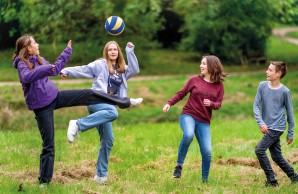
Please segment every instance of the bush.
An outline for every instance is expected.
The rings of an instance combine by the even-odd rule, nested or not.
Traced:
[[[263,56],[265,51],[265,44],[267,39],[271,33],[271,6],[269,0],[262,1],[240,0],[222,0],[215,3],[212,1],[206,1],[203,5],[199,4],[201,10],[198,12],[194,12],[190,11],[189,14],[185,14],[185,20],[186,26],[188,26],[184,32],[181,48],[185,50],[192,50],[204,53],[215,54],[223,60],[227,60],[236,63],[243,63],[249,59]],[[188,6],[193,6],[193,9],[199,9],[195,6],[191,4]]]

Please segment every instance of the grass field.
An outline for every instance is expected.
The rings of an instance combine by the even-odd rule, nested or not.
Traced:
[[[298,38],[298,32],[290,32],[286,34],[288,35],[287,36],[293,37],[294,38]]]
[[[76,107],[57,110],[55,114],[55,138],[56,148],[55,169],[52,183],[45,190],[38,187],[37,181],[41,141],[33,113],[27,110],[25,106],[20,86],[0,86],[1,108],[1,119],[0,144],[1,148],[0,161],[0,187],[2,193],[18,193],[18,189],[25,193],[213,193],[288,193],[298,193],[298,185],[292,185],[287,177],[277,166],[273,165],[280,186],[276,188],[264,188],[265,176],[259,166],[254,153],[254,148],[262,136],[253,118],[252,107],[254,96],[259,82],[265,79],[264,72],[248,73],[232,73],[225,82],[225,96],[222,108],[218,111],[214,111],[212,126],[212,162],[209,182],[205,184],[201,183],[201,158],[199,148],[195,139],[192,143],[186,159],[181,180],[171,178],[176,160],[178,147],[181,136],[178,119],[185,100],[172,107],[168,114],[163,114],[161,110],[166,100],[182,87],[189,76],[183,75],[150,79],[129,81],[129,95],[134,97],[141,96],[145,99],[141,106],[128,110],[119,110],[119,117],[114,123],[114,131],[115,141],[111,156],[109,168],[109,180],[106,185],[100,186],[91,180],[95,173],[95,166],[99,144],[98,135],[95,129],[82,133],[80,139],[76,139],[75,144],[69,144],[66,139],[66,130],[69,120],[86,115],[86,107]],[[298,170],[298,146],[295,134],[293,145],[287,146],[285,140],[286,134],[282,135],[282,147],[284,156],[288,159],[295,169]],[[297,89],[298,77],[296,71],[290,71],[283,81],[292,91],[294,110],[298,110],[298,93]],[[58,84],[59,89],[82,88],[90,87],[90,80],[79,84]],[[298,121],[297,112],[294,120]]]
[[[197,73],[200,57],[190,53],[167,50],[146,51],[148,61],[141,68],[141,75],[146,77],[129,81],[129,97],[143,97],[144,101],[140,106],[129,110],[119,110],[119,118],[113,122],[115,140],[111,155],[109,170],[109,180],[106,185],[100,186],[91,180],[95,174],[95,166],[99,144],[98,135],[95,128],[81,134],[81,138],[76,140],[74,144],[69,144],[66,139],[66,133],[69,120],[85,116],[87,112],[85,107],[75,107],[62,109],[55,111],[55,134],[56,152],[54,176],[51,184],[45,190],[38,187],[37,180],[39,165],[39,156],[41,149],[41,140],[33,113],[26,109],[20,84],[0,86],[0,193],[84,193],[88,194],[103,193],[173,193],[189,193],[236,194],[240,193],[251,194],[260,193],[265,194],[273,193],[298,194],[298,185],[292,185],[287,177],[277,166],[273,165],[280,186],[275,188],[264,188],[265,176],[256,159],[254,148],[262,136],[254,120],[252,109],[253,101],[259,82],[265,79],[265,70],[269,64],[259,65],[225,66],[225,69],[230,75],[225,82],[225,94],[222,109],[213,112],[213,120],[211,124],[212,140],[212,162],[209,181],[206,185],[201,182],[201,158],[199,148],[195,138],[191,145],[184,166],[181,179],[171,179],[176,160],[178,147],[182,133],[178,122],[178,118],[186,99],[173,106],[167,114],[162,113],[161,109],[168,99],[184,85],[189,76]],[[266,53],[268,60],[284,60],[290,65],[288,75],[281,81],[291,89],[296,123],[298,119],[298,74],[296,66],[298,62],[297,45],[288,43],[275,37],[270,37],[267,46]],[[18,81],[16,70],[12,66],[10,57],[14,49],[0,51],[0,81]],[[298,147],[296,130],[293,143],[288,146],[285,141],[286,133],[282,135],[281,142],[284,156],[298,172]],[[58,83],[57,78],[53,78],[60,89],[67,89],[90,88],[92,80],[85,80],[78,83]],[[152,74],[161,76],[156,77]]]
[[[267,43],[266,55],[269,60],[280,60],[284,61],[288,64],[293,65],[297,65],[298,63],[298,56],[296,51],[298,46],[298,45],[292,44],[293,43],[288,43],[287,41],[274,36],[270,37]]]

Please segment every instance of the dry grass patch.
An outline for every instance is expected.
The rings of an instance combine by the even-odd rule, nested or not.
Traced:
[[[165,164],[169,161],[171,161],[170,157],[166,156],[162,156],[157,160],[148,162],[148,163],[140,165],[135,165],[134,168],[139,169],[150,169],[163,170],[164,168],[164,164]]]
[[[82,161],[81,163],[69,166],[64,166],[66,165],[60,164],[56,165],[56,166],[53,177],[52,182],[61,183],[61,184],[77,182],[85,178],[93,178],[95,172],[96,162],[92,160],[85,160],[87,161]],[[23,180],[21,184],[26,183],[32,183],[37,182],[38,172],[39,171],[36,167],[35,169],[26,169],[22,171],[14,172],[1,172],[2,175],[9,176],[14,179],[21,180]]]
[[[297,164],[298,162],[298,149],[295,150],[295,151],[288,156],[286,157],[289,163],[293,164]]]
[[[234,138],[234,139],[228,142],[225,141],[217,143],[216,146],[221,146],[219,147],[225,146],[229,146],[234,145],[235,148],[237,145],[242,146],[245,144],[246,145],[255,144],[260,140],[246,140],[242,138]]]
[[[243,92],[235,92],[237,93],[233,93],[229,95],[225,95],[224,100],[225,103],[240,103],[238,104],[245,102],[253,102],[254,99],[248,96]]]
[[[257,159],[247,158],[231,158],[224,160],[225,159],[221,159],[217,161],[218,164],[225,165],[237,165],[248,166],[256,168],[259,168],[260,167],[259,163]]]
[[[54,173],[53,180],[53,182],[62,183],[62,184],[74,182],[79,181],[82,179],[87,178],[93,178],[94,174],[94,170],[96,165],[96,162],[92,160],[86,160],[79,164],[73,165],[72,167],[66,166],[61,165],[58,171]]]
[[[114,156],[110,156],[109,161],[110,162],[114,163],[118,163],[122,162],[122,160]]]
[[[165,95],[164,91],[160,89],[158,92],[159,93],[153,93],[150,89],[150,88],[143,86],[136,88],[136,91],[135,95],[140,96],[147,102],[145,103],[151,103],[155,105],[161,105],[165,103],[164,99],[163,99]],[[158,96],[163,96],[160,98],[156,96]]]

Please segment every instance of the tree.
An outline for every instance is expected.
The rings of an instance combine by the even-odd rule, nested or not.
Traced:
[[[273,12],[275,16],[277,22],[280,23],[294,25],[298,25],[298,1],[296,0],[273,0],[272,3],[273,8],[274,6],[275,11]]]
[[[181,26],[182,28],[183,22],[182,18],[173,8],[173,1],[169,0],[163,0],[162,3],[162,10],[160,14],[160,16],[162,23],[162,27],[157,31],[156,35],[156,39],[162,44],[163,48],[174,48],[176,47],[179,42],[180,44],[182,33],[180,32]]]
[[[0,45],[0,49],[8,48],[14,46],[15,41],[11,41],[11,39],[15,39],[20,35],[20,31],[18,29],[19,23],[17,15],[18,11],[21,6],[21,2],[17,1],[9,0],[5,1],[0,1],[0,30],[1,28],[0,35],[0,40],[1,44]]]
[[[181,45],[183,49],[196,51],[205,54],[205,53],[214,54],[225,60],[232,62],[243,63],[248,59],[252,57],[259,57],[264,55],[266,40],[271,35],[272,7],[268,0],[261,1],[245,0],[216,0],[212,1],[204,0],[190,1],[182,5],[182,0],[178,0],[176,6],[176,7],[180,7],[181,12],[185,14],[185,19],[186,27],[184,29],[183,39]],[[196,9],[199,11],[194,11]]]
[[[108,40],[114,39],[123,45],[128,41],[132,41],[141,48],[151,47],[157,43],[152,41],[155,34],[161,23],[158,18],[161,10],[160,0],[132,0],[128,1],[108,0],[24,0],[14,1],[6,0],[4,4],[1,0],[1,11],[0,18],[1,34],[0,38],[3,37],[2,25],[12,24],[15,27],[4,30],[8,33],[12,33],[14,29],[18,30],[18,35],[27,33],[35,36],[40,43],[51,43],[53,52],[58,51],[57,44],[72,39],[75,44],[73,46],[80,45],[77,55],[73,56],[72,60],[76,62],[86,62],[99,57],[104,43]],[[118,36],[112,36],[107,34],[104,29],[105,20],[112,15],[117,15],[124,19],[126,27],[123,33]],[[14,43],[16,40],[8,40]],[[14,21],[18,23],[7,23]]]

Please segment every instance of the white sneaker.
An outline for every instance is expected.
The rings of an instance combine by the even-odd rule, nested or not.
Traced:
[[[133,99],[135,98],[130,98],[131,107],[134,106],[136,106],[142,103],[143,99],[144,98],[139,98]]]
[[[76,125],[77,120],[70,120],[67,133],[67,138],[69,143],[73,143],[74,141],[75,136],[79,133],[79,128],[77,124]]]
[[[95,175],[94,180],[95,181],[100,184],[104,184],[107,180],[107,177],[100,177],[97,175]]]
[[[48,184],[49,183],[41,183],[40,185],[39,183],[39,188],[43,188],[41,189],[47,188]]]

